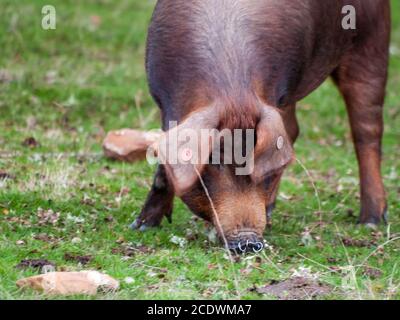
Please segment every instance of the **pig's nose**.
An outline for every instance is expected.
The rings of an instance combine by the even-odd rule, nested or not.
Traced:
[[[232,252],[238,254],[253,253],[257,253],[263,250],[264,248],[264,240],[254,234],[250,234],[252,235],[239,235],[239,237],[235,239],[228,242],[229,248]]]

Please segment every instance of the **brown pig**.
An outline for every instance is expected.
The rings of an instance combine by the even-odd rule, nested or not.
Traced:
[[[179,196],[194,213],[214,223],[220,236],[232,250],[248,251],[260,249],[268,218],[275,205],[277,191],[283,171],[294,158],[293,146],[299,134],[299,127],[295,116],[296,103],[317,88],[329,77],[333,78],[346,102],[360,170],[361,200],[360,224],[375,224],[386,218],[386,200],[380,170],[383,125],[382,112],[386,87],[390,28],[390,6],[387,0],[159,0],[154,11],[148,35],[146,67],[151,94],[161,110],[164,136],[156,150],[164,161],[160,161],[151,190],[141,213],[132,226],[141,230],[159,225],[164,216],[171,220],[174,195]],[[237,168],[243,166],[236,161],[206,162],[217,152],[220,159],[225,160],[229,152],[215,142],[221,131],[233,132],[238,129],[254,131],[254,144],[249,158],[253,163],[247,175],[237,175]],[[203,139],[199,135],[197,147],[183,149],[186,158],[176,164],[166,150],[173,148],[181,153],[182,141],[175,143],[169,134],[190,130],[199,133],[203,128],[215,132]],[[353,28],[346,25],[347,13],[355,12]],[[249,139],[243,135],[238,139],[245,142]],[[189,162],[194,156],[198,162]]]

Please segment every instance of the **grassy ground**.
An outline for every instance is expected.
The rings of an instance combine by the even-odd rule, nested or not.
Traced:
[[[150,129],[159,127],[159,116],[148,94],[143,64],[146,27],[152,11],[154,1],[126,0],[51,1],[57,8],[57,29],[46,31],[41,28],[41,7],[50,1],[34,0],[0,0],[0,41],[0,170],[10,178],[0,180],[0,299],[42,298],[32,291],[20,291],[15,284],[16,279],[35,274],[39,271],[14,268],[23,259],[42,258],[54,262],[59,270],[99,269],[121,280],[121,290],[115,294],[99,294],[96,299],[193,298],[198,299],[267,298],[250,289],[289,277],[295,272],[310,272],[335,288],[329,298],[366,298],[391,299],[400,298],[400,223],[399,197],[400,155],[400,1],[393,0],[394,22],[390,79],[385,112],[386,123],[383,170],[389,200],[390,224],[374,232],[355,225],[359,207],[358,174],[343,103],[334,86],[329,81],[301,103],[299,114],[302,132],[297,148],[297,156],[311,174],[311,179],[299,164],[294,164],[286,174],[273,220],[273,228],[264,235],[271,247],[259,256],[247,256],[231,264],[220,246],[215,242],[212,230],[201,221],[195,220],[178,199],[175,203],[174,221],[171,225],[164,221],[161,229],[152,230],[144,234],[130,231],[128,225],[138,213],[149,189],[154,168],[145,163],[130,165],[108,161],[101,156],[101,142],[107,130],[125,127]],[[92,260],[85,267],[65,258],[65,253],[92,256]],[[183,248],[170,239],[174,236],[184,239]],[[311,180],[316,184],[317,196]]]

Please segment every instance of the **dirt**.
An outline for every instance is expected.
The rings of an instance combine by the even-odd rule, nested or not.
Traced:
[[[115,248],[112,249],[112,253],[115,254],[120,254],[124,256],[131,257],[132,257],[137,254],[149,254],[155,251],[151,248],[143,245],[138,245],[134,246],[125,244],[123,244],[119,247]]]
[[[39,146],[39,142],[33,137],[29,137],[25,139],[22,143],[23,146],[31,148],[34,148]]]
[[[275,296],[278,300],[301,300],[316,299],[324,296],[329,294],[333,291],[332,287],[321,283],[315,280],[302,277],[295,277],[282,281],[274,281],[270,284],[264,287],[258,288],[255,289],[257,293]]]
[[[31,222],[27,219],[21,217],[11,216],[6,218],[7,221],[12,224],[15,225],[21,226],[21,225],[25,226],[30,227],[32,226]]]
[[[56,266],[56,264],[45,259],[23,259],[19,264],[15,266],[15,268],[23,270],[30,269],[28,268],[36,269],[40,271],[42,270],[44,266],[51,266],[55,268]]]
[[[372,240],[362,239],[355,239],[349,237],[345,237],[341,239],[345,247],[366,247],[368,248],[376,245],[376,241]]]
[[[4,171],[0,170],[0,180],[6,180],[6,179],[10,180],[14,180],[15,178],[16,177]]]
[[[382,271],[376,268],[374,268],[366,266],[366,267],[363,268],[363,275],[364,275],[371,278],[372,279],[376,279],[381,277],[383,273]]]
[[[53,210],[49,209],[50,210],[45,210],[41,208],[38,208],[37,215],[39,222],[38,220],[38,224],[39,226],[46,225],[56,225],[60,217],[60,212],[54,212]]]
[[[37,240],[49,243],[56,243],[60,241],[60,239],[54,237],[54,236],[46,234],[47,233],[40,233],[38,234],[33,236],[34,239]]]
[[[70,253],[65,253],[64,256],[64,260],[69,261],[71,261],[79,263],[83,265],[87,265],[88,264],[93,260],[93,256],[89,255],[78,255]]]
[[[114,217],[112,215],[108,215],[108,216],[104,218],[104,221],[110,223],[115,221]]]

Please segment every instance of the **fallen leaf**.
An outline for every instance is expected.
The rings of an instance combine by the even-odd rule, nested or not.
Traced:
[[[55,242],[59,241],[52,236],[47,235],[49,234],[44,233],[40,233],[40,234],[35,235],[34,234],[33,239],[38,240],[45,242],[52,243],[50,242]]]
[[[123,244],[121,247],[117,248],[113,248],[112,251],[113,254],[120,254],[126,257],[131,257],[135,255],[136,254],[149,254],[153,252],[155,250],[144,245],[136,245],[136,246],[128,244]]]
[[[55,212],[51,209],[45,210],[41,208],[38,208],[37,215],[37,216],[39,219],[38,224],[41,225],[45,225],[49,224],[53,225],[57,224],[58,221],[60,216],[60,212]]]
[[[364,275],[370,277],[372,279],[380,278],[382,276],[383,272],[379,269],[366,266],[365,268],[364,266],[363,273]]]
[[[375,243],[373,240],[359,239],[355,239],[348,237],[344,237],[343,239],[342,237],[342,241],[344,245],[344,246],[351,247],[370,247],[376,244]]]
[[[121,196],[128,195],[130,192],[131,191],[130,188],[126,187],[122,187],[119,192],[119,193]]]
[[[39,142],[33,137],[29,137],[25,139],[22,143],[23,146],[27,147],[34,148],[38,146],[39,146]]]
[[[65,253],[64,255],[64,259],[67,261],[72,261],[80,263],[82,265],[86,265],[92,261],[93,260],[93,256],[89,255],[77,255],[70,253]]]
[[[113,216],[112,215],[108,215],[108,216],[104,218],[105,221],[111,223],[109,222],[113,222],[115,220]]]
[[[56,264],[45,259],[23,259],[19,264],[15,266],[15,268],[23,270],[31,268],[34,269],[43,270],[41,269],[45,266],[52,266],[54,269],[56,266]]]
[[[15,176],[8,173],[4,171],[0,170],[0,180],[14,180],[15,178]]]

